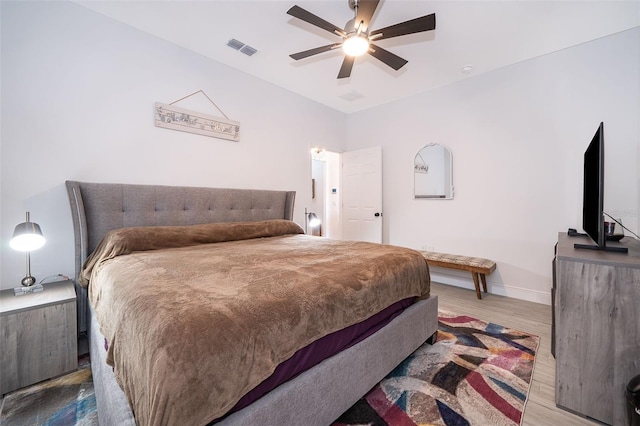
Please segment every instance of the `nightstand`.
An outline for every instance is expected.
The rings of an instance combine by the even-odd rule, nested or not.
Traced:
[[[0,394],[4,394],[16,389],[77,369],[77,338],[76,293],[72,280],[44,283],[44,291],[17,296],[12,289],[0,291]]]

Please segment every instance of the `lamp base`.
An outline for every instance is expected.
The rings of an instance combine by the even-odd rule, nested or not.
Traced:
[[[41,292],[45,289],[44,288],[42,284],[37,284],[32,286],[26,287],[18,287],[14,288],[14,295],[17,296],[33,293]]]
[[[28,275],[24,277],[21,281],[21,284],[24,286],[28,286],[26,287],[32,286],[35,284],[36,280],[34,277],[28,274]]]

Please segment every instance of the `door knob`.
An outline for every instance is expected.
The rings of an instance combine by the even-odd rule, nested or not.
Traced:
[[[380,217],[382,214],[378,212],[377,212],[373,215],[376,217]]]

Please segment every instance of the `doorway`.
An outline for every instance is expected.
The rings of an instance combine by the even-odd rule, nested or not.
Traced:
[[[310,212],[314,212],[320,220],[320,225],[311,229],[307,229],[309,234],[341,239],[342,235],[341,206],[341,154],[329,151],[319,148],[313,148],[311,154],[312,159],[311,194]]]
[[[320,224],[311,229],[307,226],[305,230],[309,234],[341,239],[382,243],[382,148],[378,146],[341,153],[337,153],[314,147],[311,151],[312,163],[311,189],[312,195],[309,212],[313,212],[320,220]],[[306,215],[305,226],[309,223]]]

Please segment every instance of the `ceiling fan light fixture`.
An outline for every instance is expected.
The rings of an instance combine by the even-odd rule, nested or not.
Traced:
[[[353,35],[344,40],[342,47],[345,54],[351,56],[360,56],[366,53],[369,49],[369,42],[366,37],[355,35]]]
[[[374,44],[377,40],[381,40],[423,32],[435,30],[436,26],[436,17],[434,13],[402,22],[386,27],[370,31],[370,23],[381,0],[349,0],[349,5],[355,12],[354,18],[349,21],[343,29],[296,5],[292,6],[287,12],[287,14],[342,38],[340,42],[302,51],[289,55],[293,60],[300,60],[318,54],[330,51],[342,46],[344,56],[337,79],[349,78],[357,56],[367,53],[378,60],[397,71],[405,65],[408,61]]]

